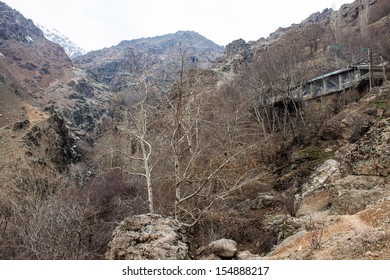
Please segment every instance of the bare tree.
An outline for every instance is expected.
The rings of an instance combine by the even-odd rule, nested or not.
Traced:
[[[289,50],[282,46],[275,46],[260,54],[251,66],[246,68],[239,80],[242,91],[248,94],[254,113],[256,119],[263,129],[263,134],[282,131],[283,135],[287,135],[288,124],[294,136],[298,121],[305,125],[300,101],[301,97],[301,92],[300,87],[305,79],[304,70],[305,68],[298,51],[297,52]]]
[[[148,196],[149,208],[150,213],[154,213],[153,193],[152,178],[152,174],[153,167],[151,163],[152,146],[146,139],[148,121],[147,111],[145,107],[145,98],[139,103],[139,118],[131,114],[129,115],[135,127],[135,131],[134,135],[138,140],[141,148],[142,158],[136,158],[137,160],[141,160],[143,164],[144,172],[142,175],[145,178]]]
[[[321,38],[324,32],[324,28],[319,24],[317,22],[306,27],[305,28],[303,32],[303,39],[305,42],[306,46],[310,47],[310,54],[312,54],[318,50],[318,46]]]
[[[170,185],[173,193],[173,205],[172,212],[177,219],[189,225],[193,224],[199,221],[203,214],[211,209],[216,201],[225,199],[230,194],[257,180],[263,174],[257,174],[249,167],[239,175],[232,172],[232,168],[249,153],[256,149],[256,145],[238,146],[244,143],[237,143],[232,136],[235,129],[240,125],[229,121],[239,116],[240,112],[221,110],[227,112],[221,113],[217,104],[220,96],[212,94],[215,84],[210,85],[208,80],[212,79],[212,72],[193,69],[184,75],[180,75],[181,79],[174,86],[171,93],[166,102],[167,106],[164,114],[165,124],[161,125],[165,128],[163,146],[161,150],[165,150],[166,156],[160,156],[165,162],[158,164],[160,169],[156,175],[160,174],[160,185]],[[229,120],[222,118],[230,114]]]
[[[147,104],[147,99],[150,92],[147,84],[141,81],[137,87],[137,94],[140,100],[132,105],[127,105],[121,104],[120,107],[124,114],[124,118],[123,122],[114,127],[118,135],[114,138],[118,138],[119,143],[111,147],[114,140],[113,137],[109,137],[109,142],[105,144],[111,145],[110,149],[106,149],[102,156],[110,159],[108,166],[101,168],[103,173],[107,170],[119,170],[127,174],[144,178],[148,198],[149,212],[154,214],[154,203],[152,177],[152,169],[153,171],[152,158],[153,149],[148,137],[149,122],[148,123],[151,104]],[[119,164],[113,164],[113,159],[119,156],[122,158]]]

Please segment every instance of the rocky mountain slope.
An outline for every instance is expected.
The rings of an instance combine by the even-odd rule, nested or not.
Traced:
[[[72,59],[78,56],[80,56],[86,54],[86,51],[80,47],[76,45],[73,41],[63,34],[57,30],[52,28],[48,28],[39,24],[36,24],[37,27],[41,29],[47,39],[59,45],[64,49],[68,56]]]
[[[289,218],[283,222],[287,229],[289,224],[297,224],[301,226],[292,234],[274,249],[267,257],[271,259],[390,259],[390,229],[389,210],[390,205],[389,158],[389,127],[389,100],[390,88],[388,84],[379,90],[372,93],[356,104],[351,104],[340,114],[329,120],[326,126],[330,127],[339,126],[340,132],[338,141],[340,145],[331,158],[327,160],[315,170],[303,186],[299,209],[295,218]],[[358,141],[351,143],[351,135],[359,129],[356,125],[361,127],[368,124],[369,128]]]
[[[14,92],[25,97],[36,94],[46,88],[53,82],[57,80],[67,79],[73,66],[71,61],[62,48],[58,45],[53,43],[45,38],[41,30],[34,25],[32,21],[25,18],[17,11],[0,2],[0,61],[1,79],[3,84],[12,85]]]
[[[127,41],[123,41],[116,46],[96,51],[91,52],[83,56],[77,57],[73,61],[76,66],[86,70],[98,81],[110,85],[114,91],[119,91],[135,85],[140,80],[140,76],[149,84],[155,86],[157,90],[167,91],[171,83],[179,78],[181,69],[182,57],[185,69],[198,67],[199,68],[206,68],[214,62],[217,57],[223,53],[223,48],[195,32],[185,31],[179,31],[175,33],[151,38],[146,38]]]
[[[353,57],[360,57],[362,46],[378,47],[384,55],[387,47],[389,11],[387,1],[375,0],[363,7],[360,1],[342,7],[338,12],[328,10],[314,14],[300,24],[278,30],[268,38],[255,42],[235,41],[226,47],[224,57],[216,59],[224,50],[195,32],[181,32],[157,37],[122,42],[117,46],[89,53],[74,59],[74,66],[61,47],[47,40],[39,29],[17,12],[0,2],[0,218],[0,259],[164,259],[389,259],[389,84],[383,79],[383,84],[370,91],[363,87],[306,103],[263,103],[261,97],[279,93],[290,86],[296,72],[300,81],[351,62]],[[155,214],[148,214],[147,179],[153,181]],[[144,99],[129,93],[147,91],[156,93],[167,92],[160,101]],[[152,172],[147,174],[148,163],[152,165]]]
[[[25,18],[21,14],[0,1],[0,86],[1,90],[0,99],[1,104],[0,111],[0,124],[3,125],[22,118],[21,101],[33,100],[41,95],[49,85],[57,81],[62,81],[66,80],[70,77],[73,65],[71,61],[62,48],[58,45],[53,43],[45,38],[41,30],[34,25],[32,21]]]

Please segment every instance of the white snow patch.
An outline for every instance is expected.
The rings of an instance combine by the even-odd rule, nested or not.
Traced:
[[[53,42],[58,44],[63,47],[65,51],[71,58],[76,56],[81,55],[86,53],[87,52],[78,46],[67,37],[57,30],[53,28],[47,28],[37,23],[36,22],[36,26],[41,29],[47,39]]]
[[[33,40],[30,36],[26,36],[26,39],[30,42],[34,41]]]
[[[1,53],[0,52],[0,57],[6,58],[5,57],[5,55]]]

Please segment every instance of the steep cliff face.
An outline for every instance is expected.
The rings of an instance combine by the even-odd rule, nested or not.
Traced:
[[[53,82],[57,80],[61,80],[68,77],[73,66],[71,61],[60,46],[51,42],[44,37],[42,31],[35,26],[32,21],[27,19],[17,11],[9,7],[4,3],[0,1],[0,77],[3,84],[13,85],[15,93],[22,97],[26,97],[30,94],[35,94],[48,86]]]
[[[91,52],[83,56],[78,57],[73,60],[75,65],[90,72],[95,77],[97,81],[110,85],[114,91],[120,91],[132,86],[138,82],[140,78],[147,81],[151,85],[155,85],[158,90],[166,91],[173,81],[178,79],[181,67],[182,57],[185,69],[193,67],[204,68],[208,66],[223,52],[223,48],[195,32],[180,31],[176,33],[150,38],[146,38],[128,41],[123,41],[119,44],[113,47]]]

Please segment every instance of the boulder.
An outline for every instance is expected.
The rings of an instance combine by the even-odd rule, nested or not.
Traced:
[[[106,258],[112,260],[139,260],[143,259],[154,260],[184,260],[188,259],[188,248],[185,227],[176,220],[172,218],[164,218],[159,215],[145,214],[131,217],[126,219],[119,224],[113,233],[113,237],[108,246],[108,250],[106,253]]]
[[[232,258],[236,255],[237,251],[237,243],[233,240],[224,238],[213,242],[209,244],[209,246],[211,253],[223,258]]]
[[[197,259],[206,260],[229,259],[233,259],[237,254],[237,244],[234,240],[222,238],[222,239],[214,241],[209,244],[205,246],[201,246],[196,252]]]
[[[213,242],[209,245],[212,252],[216,255],[225,258],[231,258],[235,256],[237,252],[237,242],[233,240],[223,238],[221,239]]]

